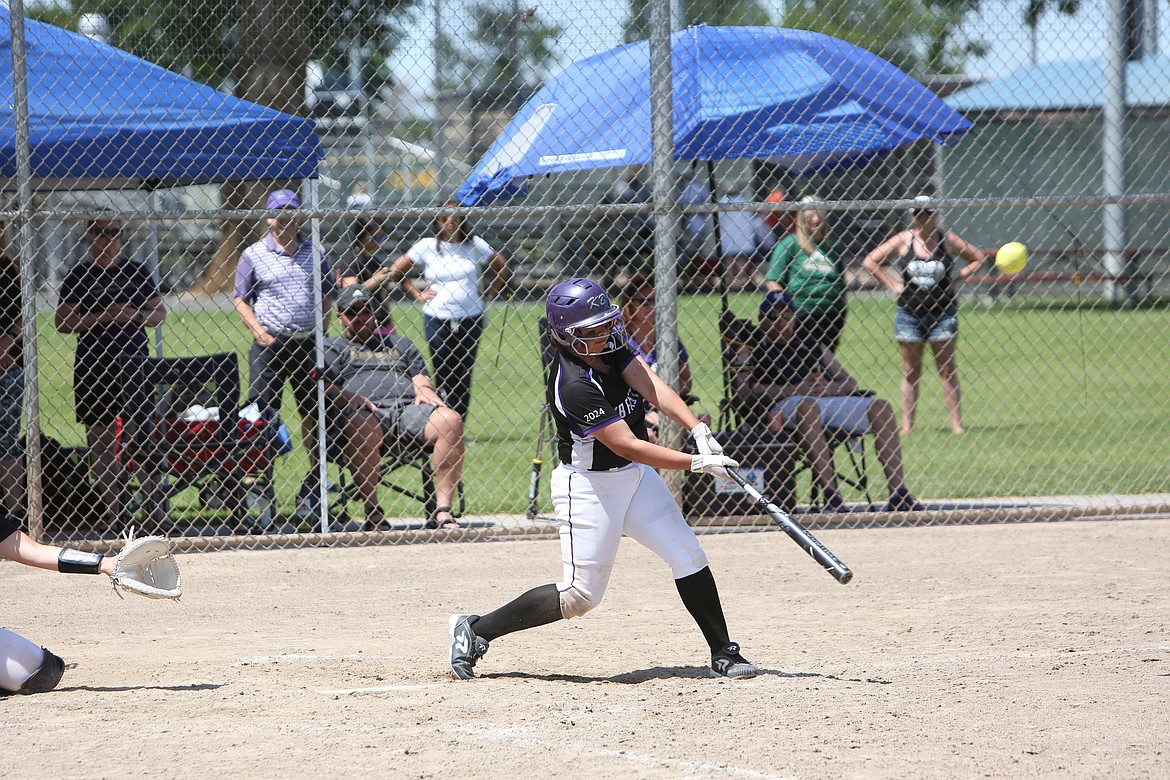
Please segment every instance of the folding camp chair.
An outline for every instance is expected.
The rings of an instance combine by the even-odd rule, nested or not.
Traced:
[[[430,451],[405,442],[384,440],[384,445],[388,445],[382,454],[380,465],[380,486],[416,501],[422,505],[427,522],[423,526],[430,527],[429,520],[437,509],[434,470]],[[338,490],[329,501],[329,514],[343,523],[349,519],[348,503],[362,500],[356,485],[347,476],[348,465],[345,450],[345,438],[338,424],[330,423],[326,446],[327,460],[339,467]],[[452,515],[458,520],[465,512],[465,495],[464,484],[461,480],[457,486],[457,503],[452,508]],[[342,412],[338,410],[336,420],[340,421]],[[417,477],[411,475],[417,472]]]
[[[261,506],[273,506],[272,456],[278,421],[242,419],[239,413],[240,386],[237,357],[234,352],[203,356],[164,358],[132,357],[122,366],[120,374],[123,416],[120,420],[118,452],[131,475],[138,477],[146,531],[157,532],[171,527],[170,499],[187,488],[216,484],[216,493],[229,513],[235,531],[247,531],[257,524],[248,519],[249,506],[258,495]]]
[[[758,338],[757,326],[749,320],[736,317],[728,309],[720,313],[721,356],[723,377],[723,397],[720,402],[718,426],[720,431],[767,430],[771,435],[791,440],[787,432],[770,424],[770,404],[767,400],[753,397],[744,380],[752,371],[753,350]],[[873,500],[869,490],[868,461],[864,436],[831,429],[826,430],[835,465],[839,460],[836,453],[845,452],[848,468],[836,467],[838,482],[860,491],[871,504]],[[815,479],[811,479],[810,504],[818,507],[823,498],[821,488]],[[811,470],[811,465],[804,453],[800,453],[797,471]]]

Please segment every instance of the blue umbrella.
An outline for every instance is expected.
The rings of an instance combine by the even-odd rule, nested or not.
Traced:
[[[928,139],[950,145],[973,126],[914,79],[886,61],[858,47],[823,34],[770,27],[695,27],[672,34],[674,146],[677,160],[761,159],[780,164],[796,175],[857,166],[915,140]],[[651,148],[649,41],[640,41],[577,61],[544,86],[519,111],[455,194],[463,205],[483,204],[521,194],[527,176],[649,163]]]

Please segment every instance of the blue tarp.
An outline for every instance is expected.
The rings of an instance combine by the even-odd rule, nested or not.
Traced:
[[[115,48],[54,26],[26,20],[32,171],[37,189],[125,188],[156,182],[159,186],[247,180],[313,178],[323,153],[311,120],[288,115],[222,93]],[[12,52],[9,9],[0,7],[0,181],[0,187],[13,188],[16,166]]]
[[[921,138],[951,144],[972,125],[918,82],[888,62],[858,47],[822,34],[771,27],[696,27],[672,34],[674,156],[680,160],[760,159],[778,163],[797,175],[856,166]],[[544,86],[515,116],[456,194],[464,205],[473,205],[521,193],[525,177],[561,172],[649,163],[651,148],[649,41],[640,41],[577,61]]]

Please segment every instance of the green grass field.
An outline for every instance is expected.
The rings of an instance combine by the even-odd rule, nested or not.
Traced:
[[[1023,301],[999,303],[991,309],[970,301],[962,304],[959,361],[967,436],[951,436],[933,363],[927,358],[916,429],[905,441],[908,480],[915,492],[929,499],[1023,495],[1167,492],[1166,462],[1170,461],[1170,424],[1164,399],[1170,380],[1170,309],[1115,310],[1104,307],[1049,306]],[[469,512],[523,512],[543,395],[536,332],[541,303],[512,303],[500,345],[503,305],[493,307],[475,373],[465,476]],[[884,297],[853,299],[839,358],[861,383],[897,405],[900,379],[897,349],[891,338],[892,302]],[[73,338],[54,333],[48,311],[39,318],[42,429],[69,444],[82,444],[83,432],[73,421],[71,381]],[[699,402],[695,408],[716,416],[721,390],[717,321],[720,300],[714,295],[697,295],[680,300],[680,332],[688,348]],[[233,311],[206,311],[173,306],[165,331],[166,355],[185,355],[234,350],[244,358],[249,342]],[[296,486],[308,463],[300,448],[277,463],[278,498],[282,508],[291,508]],[[395,313],[398,330],[423,346],[421,316],[418,308],[398,306]],[[756,296],[732,296],[732,310],[743,316],[754,315]],[[418,508],[403,499],[386,501],[390,514],[414,515]],[[295,439],[300,427],[288,393],[283,406]]]

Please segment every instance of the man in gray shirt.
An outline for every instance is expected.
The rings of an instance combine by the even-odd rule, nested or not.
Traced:
[[[392,334],[378,335],[373,295],[358,283],[343,289],[337,299],[337,308],[344,330],[343,335],[325,340],[325,379],[328,392],[337,397],[344,409],[342,422],[346,456],[351,474],[365,504],[367,530],[389,530],[377,497],[383,448],[389,444],[400,443],[433,453],[436,509],[426,524],[430,528],[459,528],[451,510],[461,476],[464,446],[462,417],[446,404],[430,382],[420,351],[405,337]]]
[[[285,381],[291,383],[302,425],[303,441],[309,453],[311,467],[298,492],[297,515],[303,517],[316,516],[320,506],[319,462],[316,432],[317,395],[315,390],[314,295],[311,241],[299,231],[299,221],[293,210],[300,208],[300,200],[293,190],[277,190],[270,194],[266,205],[269,210],[289,210],[288,215],[267,219],[269,230],[263,238],[246,249],[241,256],[236,270],[234,290],[235,309],[255,340],[249,350],[250,400],[258,403],[266,420],[279,413]],[[328,261],[322,252],[321,267],[323,330],[328,331],[329,297],[333,291],[333,281]]]

